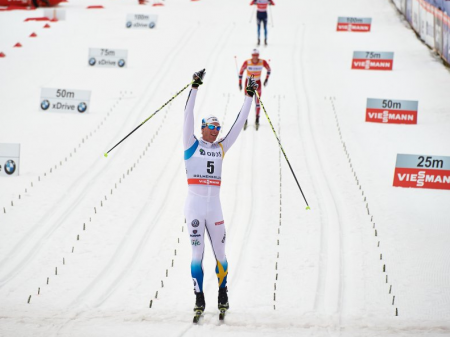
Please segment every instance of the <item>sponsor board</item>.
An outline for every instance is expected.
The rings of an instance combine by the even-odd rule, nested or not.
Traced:
[[[20,158],[20,144],[8,143],[0,143],[0,176],[19,176]]]
[[[145,14],[128,14],[126,18],[126,23],[125,25],[127,29],[152,29],[156,27],[157,19],[157,15]]]
[[[82,113],[88,112],[90,104],[91,91],[81,90],[58,89],[48,88],[41,88],[40,111],[70,111]]]
[[[438,189],[450,190],[450,157],[437,156],[419,155],[397,154],[396,166],[394,176],[393,186],[400,187]]]
[[[127,68],[127,60],[128,52],[127,50],[111,49],[89,48],[89,55],[88,62],[89,66],[94,67],[102,67]]]
[[[393,64],[394,52],[382,52],[360,51],[355,51],[353,54],[352,69],[367,70],[393,70]]]
[[[417,124],[418,108],[418,101],[396,100],[367,98],[366,115],[366,122],[397,124]]]
[[[337,31],[340,32],[370,32],[371,28],[372,19],[370,18],[365,18],[345,17],[339,17],[338,20],[337,27]]]

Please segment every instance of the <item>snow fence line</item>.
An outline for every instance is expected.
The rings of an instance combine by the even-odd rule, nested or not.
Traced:
[[[49,176],[58,169],[58,166],[61,167],[77,154],[77,148],[82,149],[89,139],[93,137],[97,131],[99,131],[102,127],[107,122],[113,111],[121,102],[127,94],[132,95],[132,92],[127,93],[127,91],[120,91],[120,95],[117,100],[110,108],[106,115],[101,120],[99,124],[91,131],[90,131],[79,141],[78,146],[75,146],[71,152],[62,159],[57,163],[51,165],[48,171]],[[3,213],[1,211],[0,214],[7,214],[7,210],[12,211],[15,205],[17,206],[18,201],[14,205],[14,200],[12,199],[8,210],[7,206],[3,206]],[[37,176],[37,183],[41,182],[45,178],[47,177],[47,170]],[[25,187],[24,191],[23,193],[24,197],[32,197],[32,191]],[[21,200],[22,200],[20,192],[17,192],[18,200]],[[31,180],[30,184],[30,188],[36,187]],[[43,179],[41,180],[41,175]]]
[[[130,175],[143,158],[158,135],[166,120],[167,114],[171,107],[172,103],[170,103],[167,110],[166,110],[161,122],[155,133],[150,137],[142,152],[136,160],[127,171],[119,176],[118,182],[114,183],[114,187],[110,187],[110,194],[113,195],[113,190],[118,188],[118,185],[125,181],[126,175]],[[88,220],[83,223],[82,232],[87,231],[86,223],[91,224],[94,216],[98,214],[101,208],[106,206],[108,192],[106,192],[104,196],[100,198],[100,208],[93,206],[94,215],[90,215]],[[110,110],[93,132],[96,133],[106,121],[112,111],[120,102],[128,92],[121,93],[121,95],[115,104],[114,103]],[[72,246],[71,253],[74,253],[75,243],[80,240],[81,236],[77,234],[75,242]],[[79,143],[79,148],[89,137],[88,135]],[[165,278],[169,277],[169,267],[165,271]],[[58,276],[58,267],[56,266],[54,270],[54,275]],[[27,303],[31,305],[31,293],[28,297]],[[62,265],[66,265],[66,260],[64,256],[62,258]],[[37,296],[41,295],[41,287],[38,287]],[[46,285],[49,285],[50,277],[46,277]],[[171,261],[171,267],[174,268],[174,258]],[[152,308],[153,300],[150,300],[149,308]],[[161,288],[164,288],[164,283],[161,279]],[[177,256],[177,250],[174,248],[174,255]],[[158,291],[156,291],[155,299],[158,298]],[[180,239],[178,237],[178,244],[180,243]],[[89,135],[93,136],[92,131]],[[40,175],[37,180],[40,181]],[[69,156],[72,157],[72,152]],[[60,165],[63,164],[61,160]],[[183,226],[181,231],[183,232]],[[31,184],[33,186],[32,181]]]
[[[348,160],[349,166],[354,176],[356,184],[361,192],[361,197],[366,205],[367,215],[370,219],[370,223],[374,232],[375,241],[380,253],[379,252],[379,257],[382,275],[384,275],[385,282],[387,286],[387,290],[390,298],[392,295],[392,301],[391,305],[394,306],[396,297],[393,292],[393,286],[392,282],[389,282],[389,278],[387,272],[387,268],[386,264],[383,259],[381,244],[381,240],[377,229],[376,228],[376,224],[374,221],[374,217],[369,208],[369,203],[363,189],[352,163],[350,154],[346,147],[346,145],[342,134],[338,116],[336,109],[335,103],[336,97],[329,97],[333,112],[341,143],[346,156]],[[398,317],[398,307],[395,307],[394,315]],[[324,98],[327,100],[327,97]]]
[[[389,0],[395,5],[399,12],[403,15],[417,35],[424,43],[438,54],[443,60],[445,65],[450,66],[450,1],[441,1],[438,7],[434,6],[435,0]]]

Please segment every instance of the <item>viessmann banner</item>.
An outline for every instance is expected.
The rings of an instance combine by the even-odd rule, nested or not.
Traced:
[[[367,70],[380,70],[389,71],[393,69],[393,65],[394,53],[392,52],[384,52],[362,51],[355,51],[353,54],[352,69]]]
[[[338,19],[337,30],[339,32],[370,32],[371,28],[372,19],[371,18],[367,18],[345,17],[339,17]]]
[[[387,99],[379,99],[367,98],[366,117],[366,122],[396,124],[417,124],[418,114],[418,101],[397,100]]]
[[[396,166],[394,176],[393,186],[400,187],[418,188],[435,189],[450,190],[450,157],[425,155],[397,154]]]

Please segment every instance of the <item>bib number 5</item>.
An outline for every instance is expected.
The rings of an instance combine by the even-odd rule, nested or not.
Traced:
[[[207,171],[209,174],[213,174],[214,172],[214,161],[208,161],[207,164]]]

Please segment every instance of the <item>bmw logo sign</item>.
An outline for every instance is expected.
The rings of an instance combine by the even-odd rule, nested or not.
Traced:
[[[155,23],[153,21],[149,23],[149,28],[152,29],[155,27]]]
[[[16,169],[16,165],[14,161],[13,160],[9,160],[5,163],[4,167],[5,171],[8,175],[12,175],[15,171]]]
[[[199,226],[199,220],[195,219],[191,222],[192,227],[194,227],[195,228]]]
[[[79,103],[79,104],[77,108],[80,113],[84,113],[87,109],[87,107],[86,103],[83,102]]]
[[[50,104],[48,100],[45,100],[41,102],[41,109],[43,110],[47,110],[50,106]]]
[[[125,61],[122,59],[121,58],[118,62],[118,66],[120,67],[124,67],[125,65]]]
[[[94,66],[96,63],[96,59],[94,58],[90,58],[89,61],[89,65]]]
[[[130,22],[129,20],[126,24],[127,29],[128,28],[131,28],[132,24],[131,20]]]

